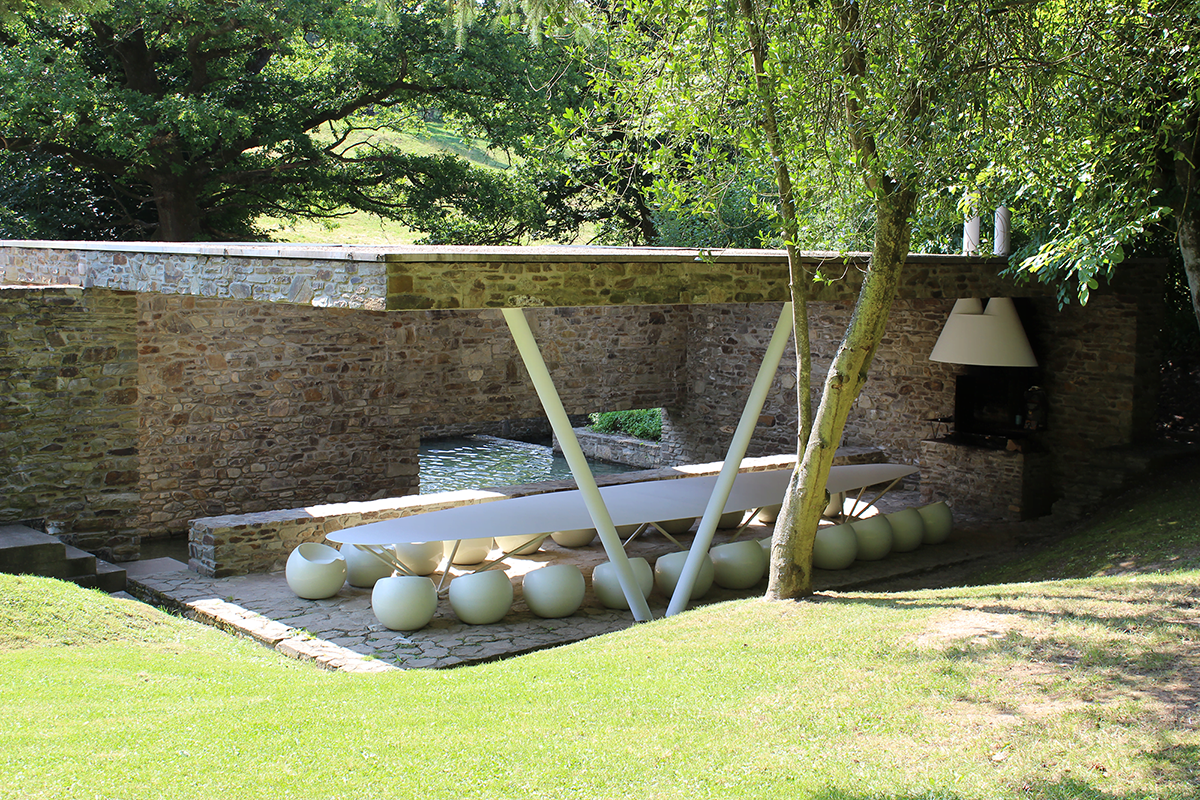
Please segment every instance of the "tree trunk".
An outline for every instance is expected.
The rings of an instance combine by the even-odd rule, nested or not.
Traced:
[[[823,394],[799,464],[792,476],[774,532],[767,595],[768,599],[789,599],[809,595],[812,591],[812,549],[821,514],[828,501],[825,485],[851,408],[867,378],[868,370],[884,332],[910,242],[910,221],[917,197],[912,189],[901,187],[876,199],[876,231],[871,262],[843,340],[826,377]]]
[[[199,240],[202,228],[201,216],[197,202],[197,191],[186,181],[173,176],[165,177],[156,175],[149,178],[148,182],[153,190],[159,223],[153,238],[159,241],[187,242]]]
[[[1200,133],[1195,132],[1200,125],[1200,115],[1194,115],[1186,135],[1178,137],[1172,143],[1175,152],[1171,153],[1174,164],[1177,200],[1173,209],[1176,219],[1178,241],[1197,325],[1200,326],[1200,185],[1196,185],[1200,177],[1200,170],[1195,166],[1200,154]]]

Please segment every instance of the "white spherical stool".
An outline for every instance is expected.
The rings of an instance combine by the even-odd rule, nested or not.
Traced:
[[[856,559],[858,551],[858,537],[849,523],[818,528],[814,542],[813,555],[813,566],[818,569],[833,570],[847,569]]]
[[[449,557],[454,551],[453,565],[472,565],[482,563],[487,557],[492,548],[492,538],[483,538],[463,539],[459,544],[456,553],[454,549],[455,541],[449,539],[443,543],[445,557]]]
[[[589,545],[597,535],[596,529],[592,528],[586,529],[576,529],[557,531],[551,534],[551,538],[558,544],[564,547],[574,548],[583,547]]]
[[[569,616],[579,608],[583,601],[586,589],[584,578],[578,567],[565,564],[558,564],[540,568],[527,573],[522,580],[523,597],[530,610],[536,615],[543,618],[559,618]]]
[[[495,537],[496,547],[506,554],[517,555],[530,554],[535,552],[541,547],[541,534],[531,535],[520,535]]]
[[[439,541],[431,542],[397,544],[393,546],[397,559],[415,575],[429,575],[438,569],[444,556],[444,543]]]
[[[757,541],[769,559],[773,543],[773,537],[765,537]]]
[[[893,541],[892,548],[893,552],[911,552],[921,546],[925,535],[925,522],[920,513],[914,508],[908,508],[885,515],[893,531]]]
[[[679,535],[687,533],[691,528],[695,522],[696,517],[689,517],[670,520],[659,521],[655,523],[667,533],[673,535]]]
[[[782,503],[763,507],[758,513],[756,518],[760,522],[769,524],[775,522],[782,507]]]
[[[620,585],[615,566],[610,562],[604,562],[596,567],[592,574],[592,588],[598,600],[607,608],[629,610],[629,604]],[[638,585],[644,597],[649,597],[654,585],[654,574],[645,558],[630,558],[628,560]]]
[[[623,539],[632,535],[641,527],[641,523],[632,523],[634,524],[620,525],[615,526],[615,529],[618,535]]]
[[[688,556],[688,551],[680,551],[663,555],[656,560],[654,571],[656,584],[662,593],[671,598]],[[690,595],[690,599],[700,598],[710,590],[713,583],[715,571],[712,557],[705,554]]]
[[[285,571],[286,581],[293,592],[298,596],[305,599],[323,599],[331,597],[339,591],[346,579],[347,572],[346,561],[339,551],[331,546],[315,542],[308,542],[300,545],[292,551],[287,561]]]
[[[923,544],[939,544],[945,542],[952,530],[953,524],[952,512],[948,505],[943,501],[916,509],[922,517],[925,524],[925,534],[923,540]]]
[[[717,524],[717,529],[729,529],[738,527],[742,522],[745,516],[746,511],[732,511],[723,513],[720,517]]]
[[[487,570],[459,576],[451,582],[448,594],[450,604],[455,614],[462,622],[473,625],[491,624],[497,622],[507,614],[511,607],[514,596],[513,586],[507,574],[499,570]]]
[[[392,575],[394,568],[375,555],[354,545],[348,544],[343,546],[341,553],[346,562],[347,576],[347,582],[352,586],[362,588],[372,588],[378,580]]]
[[[891,552],[893,538],[890,524],[884,515],[877,515],[857,520],[851,524],[857,539],[857,560],[864,561],[882,560]]]
[[[396,576],[379,579],[372,590],[371,606],[376,619],[389,630],[408,631],[417,630],[426,626],[432,619],[437,607],[437,591],[431,579],[419,576]]]
[[[719,586],[731,589],[745,589],[754,586],[762,579],[768,564],[768,557],[759,542],[752,540],[745,540],[713,546],[709,552],[714,567],[714,582]]]

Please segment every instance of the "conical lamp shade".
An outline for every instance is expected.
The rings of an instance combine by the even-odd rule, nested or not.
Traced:
[[[1037,363],[1011,298],[991,298],[985,310],[978,299],[961,299],[957,301],[930,356],[930,360],[955,364],[1015,367],[1036,367]]]

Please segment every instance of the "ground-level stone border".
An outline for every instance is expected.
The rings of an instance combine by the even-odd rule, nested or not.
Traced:
[[[464,505],[570,489],[576,486],[570,479],[483,490],[470,490],[394,498],[365,502],[343,503],[242,515],[230,515],[192,520],[189,530],[189,569],[208,577],[221,577],[282,570],[292,550],[304,542],[323,541],[328,534],[354,526]],[[714,475],[720,471],[721,461],[597,477],[597,484],[604,485]],[[740,472],[793,468],[797,459],[793,454],[744,459]],[[867,463],[881,460],[883,454],[875,448],[843,448],[835,460],[838,464]]]
[[[660,442],[646,440],[622,434],[602,433],[586,427],[574,428],[576,437],[584,454],[590,459],[604,461],[652,470],[660,468],[663,464],[662,449]],[[555,453],[561,453],[561,447],[556,437],[552,446]]]

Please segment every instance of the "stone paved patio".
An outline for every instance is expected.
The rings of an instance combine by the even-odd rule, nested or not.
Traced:
[[[196,620],[251,637],[286,654],[331,668],[353,671],[381,671],[396,668],[442,668],[497,659],[578,641],[634,625],[630,612],[605,609],[590,591],[590,572],[607,559],[598,540],[586,548],[567,549],[549,541],[534,555],[511,558],[505,570],[514,581],[515,598],[512,610],[499,624],[472,627],[457,620],[443,595],[431,625],[414,632],[392,632],[378,623],[370,609],[370,590],[345,586],[333,599],[315,601],[300,599],[289,590],[282,572],[216,579],[199,576],[171,558],[130,563],[130,592],[144,600],[178,611]],[[814,584],[816,591],[851,590],[985,557],[1005,543],[975,535],[969,521],[960,520],[950,542],[868,563],[858,562],[849,570],[834,572],[816,570]],[[583,606],[573,615],[563,619],[542,619],[531,613],[522,599],[520,575],[549,562],[577,564],[588,579],[589,587]],[[645,535],[626,547],[630,557],[642,556],[651,561],[675,548],[660,535]],[[693,606],[763,594],[766,580],[744,592],[715,587]],[[881,504],[885,512],[917,504],[916,492],[892,492]],[[668,600],[656,589],[649,601],[656,618],[663,616]],[[762,538],[770,535],[770,526],[753,524],[743,536]],[[714,544],[729,540],[728,532],[718,531]],[[689,544],[690,534],[680,539]]]

